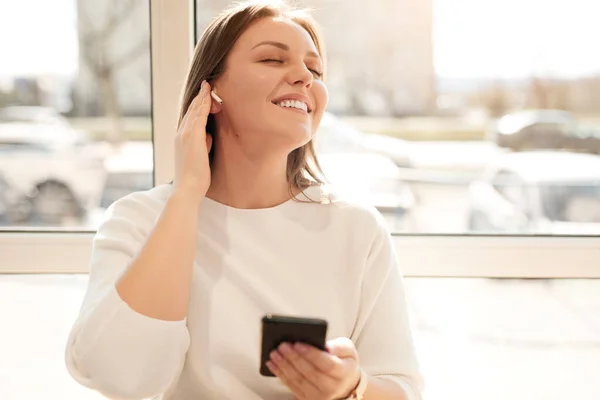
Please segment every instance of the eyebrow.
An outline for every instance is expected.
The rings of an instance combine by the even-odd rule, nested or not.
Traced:
[[[252,49],[254,49],[260,46],[267,45],[273,46],[281,49],[285,51],[289,51],[290,50],[289,46],[283,43],[275,41],[263,41],[254,46]],[[320,55],[315,52],[311,51],[307,53],[310,57],[319,58],[320,60]]]

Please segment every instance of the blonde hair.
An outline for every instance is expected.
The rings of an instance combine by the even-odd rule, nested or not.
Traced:
[[[191,67],[187,78],[180,111],[179,122],[180,124],[192,101],[199,91],[203,80],[211,81],[219,77],[225,70],[227,57],[236,41],[253,22],[266,17],[279,17],[286,18],[298,24],[309,33],[321,58],[325,61],[325,47],[317,24],[308,13],[307,10],[294,8],[282,1],[258,1],[254,0],[236,4],[225,10],[207,26],[196,46]],[[292,151],[288,156],[287,169],[287,179],[290,186],[290,193],[295,187],[303,190],[316,184],[324,184],[324,175],[318,162],[312,140],[303,146]],[[216,133],[216,122],[214,116],[210,114],[207,123],[207,133]],[[210,157],[212,162],[212,153]]]

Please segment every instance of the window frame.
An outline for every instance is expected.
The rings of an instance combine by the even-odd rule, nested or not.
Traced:
[[[491,277],[518,278],[600,278],[600,236],[589,237],[430,235],[407,235],[393,234],[393,240],[405,277]],[[169,182],[173,176],[173,133],[177,123],[180,99],[188,68],[193,54],[195,31],[195,2],[191,0],[149,0],[151,21],[152,101],[154,164],[154,183],[159,184]],[[94,232],[37,232],[21,230],[0,232],[0,273],[87,273]]]

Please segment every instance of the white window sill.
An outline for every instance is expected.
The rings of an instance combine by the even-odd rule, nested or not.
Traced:
[[[600,238],[566,237],[520,237],[466,236],[393,236],[396,247],[405,276],[469,277],[546,278],[600,278]],[[0,234],[0,273],[87,273],[94,233],[34,233],[17,232]]]

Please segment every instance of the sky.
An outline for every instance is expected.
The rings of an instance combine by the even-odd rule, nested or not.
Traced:
[[[510,78],[530,76],[532,71],[548,75],[573,77],[600,72],[600,53],[599,49],[600,25],[597,20],[600,13],[600,2],[596,0],[434,0],[434,32],[436,69],[438,74],[445,77],[487,77]]]
[[[70,75],[76,72],[78,61],[76,15],[76,7],[75,0],[0,0],[0,77],[19,75],[36,75],[40,74],[63,75]]]
[[[596,50],[599,46],[596,38],[600,38],[600,24],[596,21],[600,12],[600,2],[596,0],[434,0],[434,52],[436,75],[445,78],[518,78],[530,76],[534,72],[548,75],[573,77],[600,72],[600,51]],[[77,41],[75,0],[0,0],[0,78],[18,75],[30,75],[47,74],[68,76],[75,73],[77,68]]]

